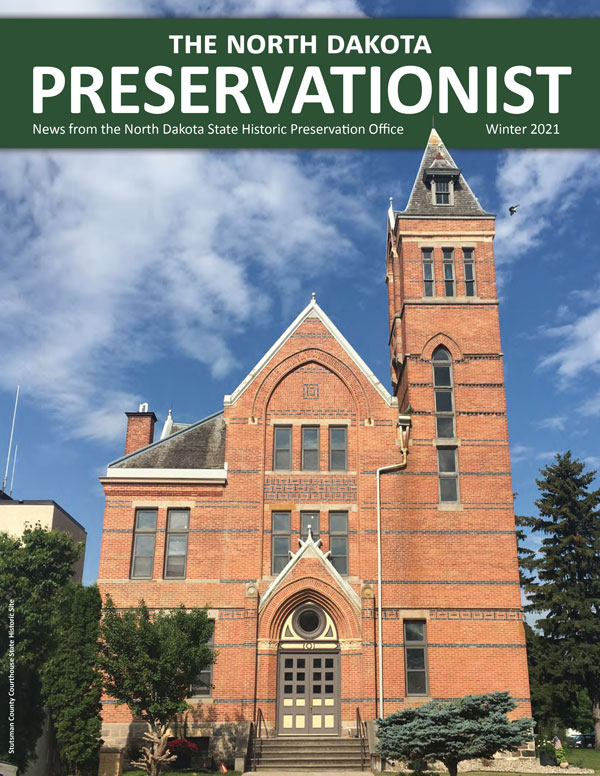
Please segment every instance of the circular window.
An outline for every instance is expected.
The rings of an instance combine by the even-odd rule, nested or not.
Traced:
[[[318,629],[320,623],[320,619],[317,613],[313,610],[308,609],[301,613],[298,618],[298,622],[302,630],[308,633],[312,633]]]
[[[324,613],[320,608],[313,605],[307,605],[297,610],[293,619],[293,624],[294,628],[300,636],[310,640],[314,639],[321,634],[325,627],[326,622]]]

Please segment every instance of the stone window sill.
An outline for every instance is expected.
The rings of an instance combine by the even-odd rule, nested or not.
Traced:
[[[464,511],[463,505],[459,502],[439,502],[438,505],[438,511]]]

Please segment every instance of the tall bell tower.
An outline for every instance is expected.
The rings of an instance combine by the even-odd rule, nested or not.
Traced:
[[[438,471],[440,504],[461,504],[469,492],[498,477],[499,493],[507,506],[512,505],[504,384],[493,251],[494,215],[484,210],[434,128],[430,135],[406,208],[399,212],[389,209],[387,243],[387,275],[392,386],[401,412],[412,411],[413,439],[427,443],[432,460],[422,463],[426,471]]]

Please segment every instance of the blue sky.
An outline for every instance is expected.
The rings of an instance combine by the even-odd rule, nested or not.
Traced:
[[[98,477],[123,450],[126,412],[146,400],[162,422],[170,406],[177,421],[191,422],[222,408],[223,395],[231,392],[316,291],[320,304],[384,383],[389,385],[385,272],[385,221],[389,195],[397,209],[404,208],[422,151],[366,151],[332,152],[0,152],[0,354],[0,462],[3,476],[16,384],[22,391],[16,430],[19,448],[13,496],[24,499],[55,499],[89,531],[84,581],[96,579],[104,499]],[[598,151],[458,151],[453,155],[485,208],[498,214],[496,252],[502,299],[500,310],[517,512],[533,513],[536,473],[558,451],[569,449],[593,468],[600,468],[600,385],[600,275],[597,214],[600,201],[600,155]],[[410,16],[485,15],[598,16],[599,6],[593,1],[465,0],[461,2],[409,2],[338,0],[187,2],[180,0],[22,0],[18,3],[0,0],[0,15],[70,15],[158,15],[249,14],[337,15]],[[521,203],[517,217],[508,218],[507,206]]]

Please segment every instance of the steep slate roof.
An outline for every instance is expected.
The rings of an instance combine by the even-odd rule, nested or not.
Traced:
[[[225,423],[222,411],[187,426],[144,448],[109,464],[110,468],[182,469],[220,469],[224,468],[225,450]]]
[[[457,172],[458,168],[435,129],[432,129],[413,187],[406,209],[400,215],[445,217],[468,216],[488,217],[493,216],[482,208],[463,175],[459,174],[455,180],[453,205],[435,205],[432,200],[431,184],[425,181],[425,171],[438,168],[441,174],[445,170]]]

